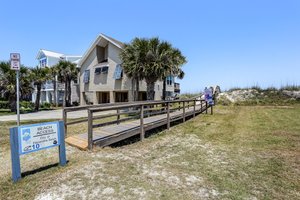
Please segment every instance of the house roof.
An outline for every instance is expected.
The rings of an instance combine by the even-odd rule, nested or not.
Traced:
[[[125,44],[111,37],[105,35],[101,33],[94,41],[88,49],[84,54],[82,57],[82,58],[78,64],[81,65],[86,59],[91,52],[102,40],[107,40],[105,41],[109,42],[120,49],[122,49],[124,45]]]
[[[116,44],[121,48],[125,47],[124,46],[124,43],[117,40],[113,38],[103,34],[104,33],[100,34],[108,40],[111,40],[109,41]]]
[[[40,49],[37,55],[37,59],[39,59],[42,54],[43,54],[48,57],[52,57],[59,58],[63,56],[64,56],[64,54],[52,51],[41,49]]]

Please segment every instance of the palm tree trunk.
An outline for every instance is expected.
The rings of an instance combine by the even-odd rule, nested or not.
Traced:
[[[135,83],[135,78],[133,78],[131,79],[132,83],[131,82],[132,85],[131,90],[133,98],[133,101],[136,101],[136,94],[135,87],[136,81]]]
[[[136,81],[136,85],[134,86],[136,86],[135,93],[135,101],[138,101],[139,99],[139,78],[136,78],[135,81]]]
[[[67,103],[68,101],[67,106],[71,106],[72,102],[71,101],[71,91],[72,93],[71,88],[71,80],[68,80],[68,88],[67,95],[68,93]]]
[[[58,106],[57,97],[57,87],[56,76],[54,76],[53,82],[54,96],[54,102],[56,108]]]
[[[37,84],[37,94],[35,102],[35,111],[39,111],[40,102],[41,90],[41,84]]]
[[[11,112],[16,112],[16,93],[15,95],[11,95],[9,96],[10,108]]]
[[[68,87],[68,83],[66,80],[65,82],[64,85],[65,83],[64,96],[63,107],[66,107],[67,103],[67,95]]]
[[[165,100],[166,100],[166,79],[164,76],[163,81],[163,89],[162,94],[163,92],[162,96],[162,99]]]
[[[153,81],[146,81],[147,85],[147,100],[154,100],[155,94],[154,88],[155,86],[155,82]]]

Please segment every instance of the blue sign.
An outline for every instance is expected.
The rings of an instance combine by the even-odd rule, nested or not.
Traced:
[[[20,126],[18,127],[19,139],[19,154],[24,154],[44,149],[60,145],[59,135],[60,133],[58,128],[59,126],[58,122],[48,122],[50,123],[45,123],[30,125]]]
[[[21,178],[20,155],[26,154],[48,148],[58,146],[59,148],[59,161],[61,166],[64,166],[66,163],[66,154],[64,136],[64,125],[63,121],[59,121],[55,122],[52,122],[36,124],[22,126],[10,128],[10,140],[11,148],[12,170],[12,177],[15,182]]]
[[[212,91],[211,89],[205,88],[204,93],[205,98],[206,102],[210,105],[214,105],[214,103]]]

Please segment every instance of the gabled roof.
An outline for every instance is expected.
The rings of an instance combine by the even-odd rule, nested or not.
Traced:
[[[125,44],[113,38],[103,34],[104,33],[100,34],[101,35],[111,42],[111,43],[115,44],[114,43],[118,45],[115,45],[122,49],[124,45]]]
[[[40,49],[38,53],[36,58],[37,58],[38,60],[41,55],[42,54],[43,54],[48,57],[60,58],[60,57],[64,56],[64,54],[52,51],[41,49]]]
[[[81,65],[86,59],[94,48],[99,44],[101,40],[107,40],[105,41],[109,42],[120,49],[122,49],[124,45],[123,43],[111,37],[105,35],[101,33],[92,44],[84,54],[82,58],[78,64]]]

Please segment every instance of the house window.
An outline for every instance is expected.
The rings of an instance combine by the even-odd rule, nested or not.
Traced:
[[[40,67],[46,67],[47,65],[47,58],[45,57],[46,58],[41,58],[39,61]]]
[[[99,67],[100,68],[95,68],[95,74],[101,74],[101,68]]]
[[[90,75],[90,70],[85,70],[84,73],[84,77],[83,82],[85,83],[89,83]]]
[[[174,77],[172,76],[168,76],[166,79],[167,85],[173,85],[174,81]]]
[[[95,68],[95,74],[99,75],[99,74],[103,73],[101,74],[107,74],[108,72],[108,66],[103,66],[105,67],[99,67]]]
[[[113,78],[114,76],[114,80],[115,78],[117,80],[122,78],[123,76],[123,71],[122,66],[118,64],[116,67],[114,74]]]
[[[105,67],[102,67],[101,73],[106,74],[108,73],[108,66],[103,66]]]

